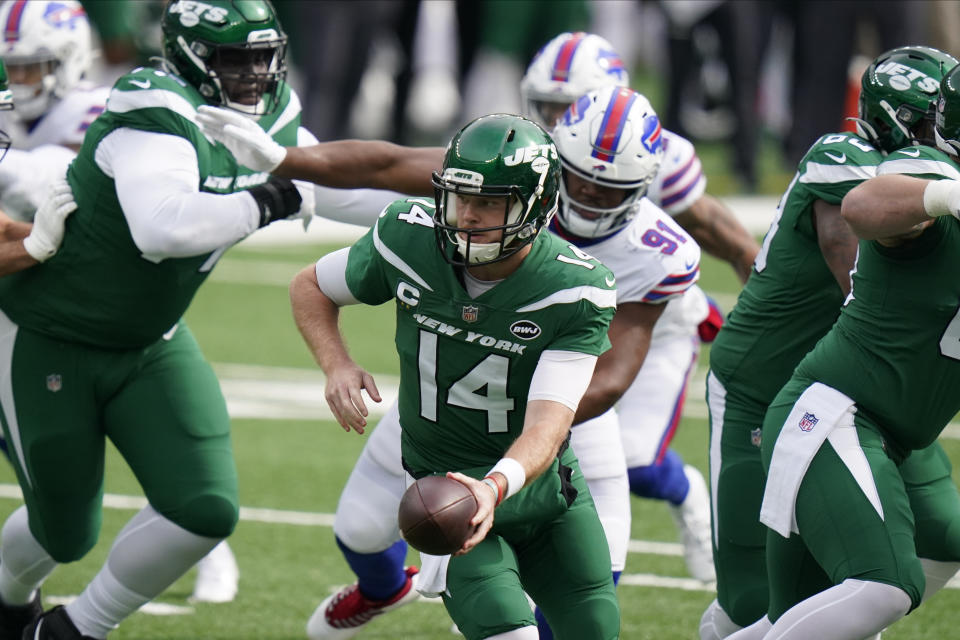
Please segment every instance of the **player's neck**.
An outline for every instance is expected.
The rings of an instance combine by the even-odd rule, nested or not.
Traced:
[[[473,278],[483,281],[498,281],[506,278],[519,268],[522,262],[532,249],[532,244],[528,244],[509,257],[499,262],[468,267],[467,271]]]

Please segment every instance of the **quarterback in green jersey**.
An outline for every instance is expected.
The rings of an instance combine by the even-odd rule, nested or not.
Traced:
[[[955,145],[960,133],[960,93],[956,89],[960,66],[941,80],[937,119],[938,144],[943,150],[915,146],[890,155],[873,178],[851,190],[842,203],[842,216],[861,240],[850,291],[836,324],[804,358],[772,403],[764,421],[762,456],[767,478],[760,518],[771,530],[767,541],[770,564],[770,609],[767,617],[731,638],[831,638],[851,640],[872,637],[919,605],[927,585],[917,532],[930,525],[916,515],[903,458],[930,446],[960,408],[960,310],[960,284],[955,276],[960,265],[960,221],[957,208],[960,171]],[[944,545],[958,545],[956,519],[939,532]],[[934,180],[894,174],[910,168],[916,175],[924,165]]]
[[[498,114],[479,118],[462,129],[450,142],[441,172],[434,174],[435,200],[416,198],[397,201],[384,210],[372,230],[352,247],[328,255],[299,274],[290,287],[295,319],[315,358],[327,374],[326,400],[343,428],[364,432],[367,412],[361,389],[380,401],[374,379],[350,359],[337,325],[338,309],[345,304],[396,302],[396,344],[401,363],[399,413],[404,467],[413,478],[446,473],[468,486],[477,498],[476,532],[452,558],[426,562],[417,589],[441,595],[452,618],[466,638],[528,639],[539,636],[524,590],[540,605],[560,638],[618,638],[619,611],[611,577],[609,554],[599,519],[567,440],[577,404],[588,385],[598,356],[610,347],[606,332],[615,308],[614,276],[606,267],[576,247],[543,230],[557,207],[560,172],[558,154],[549,136],[538,125],[518,116]]]
[[[863,74],[858,132],[823,135],[807,152],[780,203],[750,277],[711,350],[707,386],[711,423],[711,482],[714,499],[714,539],[718,597],[702,615],[700,640],[718,640],[761,618],[769,609],[766,555],[767,529],[758,520],[764,484],[760,453],[763,417],[771,401],[790,376],[799,361],[833,325],[851,285],[849,275],[856,253],[857,239],[840,217],[840,202],[851,189],[875,175],[886,154],[909,144],[932,143],[932,117],[928,108],[939,87],[939,79],[957,62],[947,54],[925,47],[904,47],[881,54]],[[933,523],[919,527],[918,551],[924,559],[932,592],[941,586],[957,571],[960,549],[943,543],[939,524],[960,514],[960,500],[950,478],[950,465],[937,444],[928,451],[917,452],[901,467],[918,523]],[[947,501],[948,509],[930,502],[931,494]],[[920,147],[910,147],[903,158],[920,153]]]

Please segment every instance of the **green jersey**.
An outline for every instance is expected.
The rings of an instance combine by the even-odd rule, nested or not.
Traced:
[[[877,167],[883,160],[882,154],[857,136],[847,133],[822,135],[804,156],[792,181],[782,197],[749,279],[711,348],[710,368],[728,390],[733,389],[762,404],[768,404],[791,375],[797,363],[835,322],[843,300],[843,294],[821,253],[813,213],[814,202],[818,199],[837,206],[849,190],[876,174]]]
[[[358,300],[369,305],[396,299],[396,343],[401,365],[399,406],[404,463],[414,475],[487,466],[498,460],[522,431],[529,387],[542,351],[550,349],[598,355],[610,347],[606,332],[615,310],[614,276],[604,265],[553,234],[541,232],[518,269],[497,285],[474,298],[468,295],[457,271],[445,259],[438,247],[432,220],[434,204],[430,199],[413,198],[392,203],[382,214],[375,226],[350,249],[346,275],[347,286]],[[452,253],[454,246],[447,245],[441,250]]]
[[[901,448],[900,453],[929,446],[960,408],[960,278],[960,220],[951,216],[940,217],[916,239],[896,247],[886,247],[875,241],[861,241],[850,295],[835,326],[798,366],[796,375],[825,383],[857,401],[857,409],[881,429],[890,446]],[[931,177],[960,177],[955,164],[941,151],[924,147],[913,147],[891,154],[878,173],[906,171]]]
[[[67,173],[78,207],[67,221],[64,241],[58,253],[46,262],[0,280],[0,307],[16,324],[58,339],[108,348],[138,348],[154,342],[177,322],[224,248],[202,255],[151,261],[140,255],[119,202],[113,179],[98,166],[95,156],[99,144],[114,130],[126,128],[182,137],[195,147],[199,170],[199,191],[226,194],[265,182],[269,175],[240,168],[227,148],[206,138],[195,123],[195,109],[206,102],[194,88],[175,76],[160,70],[139,68],[118,80],[109,97],[106,111],[91,125],[76,159]],[[301,106],[294,93],[285,85],[280,106],[272,115],[262,117],[258,123],[282,145],[296,146]]]

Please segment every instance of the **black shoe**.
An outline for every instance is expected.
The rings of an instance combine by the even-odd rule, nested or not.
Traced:
[[[39,589],[34,599],[26,605],[12,606],[7,605],[0,601],[0,640],[20,640],[24,629],[43,612]]]
[[[57,606],[44,613],[24,628],[22,635],[22,640],[96,640],[88,636],[81,635],[63,606]]]

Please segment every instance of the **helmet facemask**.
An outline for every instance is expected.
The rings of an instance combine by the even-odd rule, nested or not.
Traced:
[[[554,211],[549,211],[547,215],[532,221],[528,215],[543,192],[543,183],[547,176],[546,166],[540,184],[526,201],[517,186],[482,185],[482,178],[472,172],[454,168],[446,168],[443,174],[433,173],[433,182],[435,190],[436,210],[434,221],[438,242],[449,262],[458,266],[473,266],[498,262],[508,258],[533,241],[542,227],[549,223]],[[485,227],[461,227],[458,218],[458,206],[463,206],[465,197],[502,200],[503,213],[502,224]],[[495,242],[480,242],[478,236],[493,231],[501,231],[500,240]],[[446,251],[447,242],[456,245],[456,255],[450,257]],[[554,200],[553,209],[557,206]]]
[[[10,79],[9,87],[16,106],[15,117],[21,121],[30,122],[40,117],[49,107],[55,96],[59,61],[52,56],[44,55],[31,59],[20,59],[9,57],[5,59]]]
[[[260,116],[272,113],[278,107],[280,82],[285,78],[287,70],[285,63],[287,38],[270,29],[264,31],[265,39],[244,44],[218,45],[198,40],[189,45],[182,35],[177,35],[176,42],[178,47],[194,66],[206,76],[207,80],[199,85],[198,90],[207,100],[248,115]]]
[[[650,175],[648,180],[641,185],[628,188],[622,188],[600,182],[590,176],[577,171],[575,167],[561,156],[563,164],[563,176],[560,183],[561,205],[558,215],[564,229],[573,235],[583,238],[594,238],[606,236],[626,226],[636,214],[636,204],[646,193],[655,173]],[[570,174],[599,186],[622,190],[624,197],[620,203],[611,207],[603,207],[587,204],[576,199],[570,192],[567,182]]]

